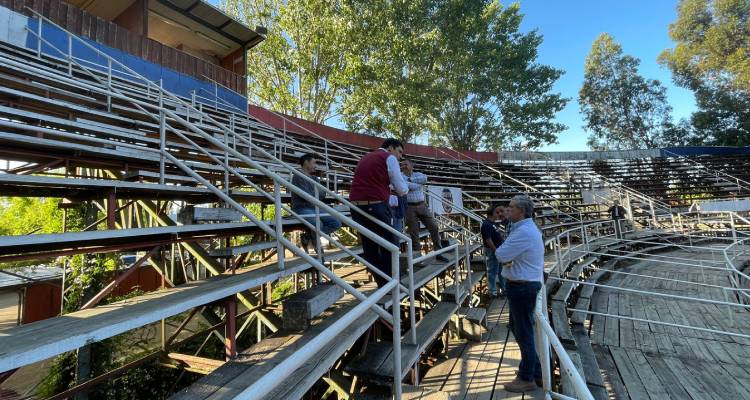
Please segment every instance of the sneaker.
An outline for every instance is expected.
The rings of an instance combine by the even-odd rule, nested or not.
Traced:
[[[537,389],[536,382],[523,380],[519,377],[517,375],[513,381],[504,385],[504,389],[509,392],[518,393],[533,391]]]
[[[543,378],[541,377],[537,377],[539,378],[534,378],[534,382],[539,388],[543,387]],[[515,373],[516,378],[517,377],[519,372],[517,370]]]
[[[492,298],[496,298],[498,297],[498,293],[496,292],[491,292],[490,295]]]
[[[441,254],[436,256],[436,260],[443,262],[447,262],[450,260]]]

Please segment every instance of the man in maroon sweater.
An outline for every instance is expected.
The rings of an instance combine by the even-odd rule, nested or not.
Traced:
[[[396,195],[403,196],[408,192],[408,187],[400,171],[399,161],[403,153],[403,144],[395,139],[391,138],[385,140],[381,147],[366,155],[360,160],[355,170],[350,192],[350,201],[356,205],[358,209],[352,210],[352,217],[355,221],[389,242],[393,243],[395,239],[394,235],[387,230],[368,218],[365,213],[389,226],[391,222],[391,211],[388,202],[392,187]],[[389,276],[391,275],[391,256],[390,252],[365,236],[360,234],[365,260]],[[373,274],[379,286],[383,286],[388,281],[377,274]]]

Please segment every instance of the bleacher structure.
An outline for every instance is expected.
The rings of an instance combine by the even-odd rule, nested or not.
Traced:
[[[284,116],[264,122],[219,93],[234,90],[215,82],[183,94],[145,73],[49,15],[62,1],[0,2],[4,15],[23,22],[25,44],[0,40],[0,159],[9,161],[0,177],[0,195],[10,197],[50,197],[60,199],[61,207],[94,209],[95,216],[82,231],[0,237],[0,262],[43,260],[80,254],[136,253],[102,290],[89,296],[79,310],[0,330],[0,384],[12,380],[14,373],[61,354],[76,352],[83,358],[90,344],[150,326],[160,330],[158,343],[133,361],[94,377],[82,370],[76,383],[54,398],[77,397],[149,361],[202,376],[169,394],[178,399],[256,398],[260,399],[339,398],[512,398],[501,386],[509,381],[521,355],[506,325],[509,310],[504,299],[488,299],[478,226],[488,205],[527,192],[537,203],[537,221],[547,244],[546,284],[536,307],[536,339],[543,366],[543,387],[525,397],[580,398],[750,398],[746,344],[750,344],[746,232],[750,225],[746,213],[732,211],[709,213],[694,209],[694,199],[736,199],[748,195],[748,155],[689,157],[671,153],[663,157],[554,161],[550,160],[482,161],[440,150],[440,156],[409,155],[416,169],[427,174],[431,184],[462,188],[464,207],[437,217],[445,244],[442,250],[412,255],[411,237],[394,231],[401,243],[391,243],[355,223],[347,196],[355,164],[371,147],[328,139],[312,125]],[[326,185],[314,184],[325,202],[291,185],[291,176],[305,177],[294,164],[304,152],[318,153],[325,162]],[[392,270],[382,288],[374,284],[371,274],[383,274],[362,258],[356,232],[392,251]],[[304,197],[321,213],[339,218],[345,227],[334,237],[320,232],[320,220],[310,223],[290,209],[291,192]],[[135,297],[101,304],[144,267],[156,271],[160,286]],[[621,199],[631,214],[624,238],[617,238],[605,211],[608,201]],[[214,358],[181,352],[187,342],[220,340],[226,354]],[[309,253],[296,244],[299,232],[308,228],[326,241]],[[39,280],[16,274],[22,285],[59,281],[61,302],[65,302],[65,277]],[[205,2],[158,1],[186,14]],[[291,279],[292,293],[274,298],[273,288]],[[682,307],[684,302],[701,304],[702,317]],[[686,350],[690,347],[701,349],[700,363]],[[649,269],[650,264],[670,267],[665,273]],[[199,331],[187,329],[201,319]]]

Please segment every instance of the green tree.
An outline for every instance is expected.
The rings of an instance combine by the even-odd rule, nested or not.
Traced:
[[[584,81],[579,93],[579,104],[586,123],[585,129],[590,132],[588,144],[592,149],[598,150],[640,148],[652,148],[669,145],[666,139],[675,137],[673,130],[679,128],[671,122],[671,108],[666,101],[666,90],[658,80],[647,79],[638,74],[638,66],[640,62],[637,58],[624,54],[620,45],[616,43],[611,35],[603,33],[594,42],[585,62]],[[664,135],[668,130],[670,135]]]
[[[352,88],[343,108],[344,120],[350,129],[392,136],[408,141],[421,134],[430,134],[431,143],[463,149],[519,147],[523,143],[531,149],[545,143],[553,143],[564,126],[553,122],[554,114],[566,104],[560,95],[550,93],[551,87],[563,72],[536,63],[537,49],[543,38],[535,32],[519,33],[522,18],[517,3],[504,9],[499,2],[490,0],[466,2],[439,0],[423,0],[408,2],[350,0],[353,42],[356,46],[349,64],[353,77]]]
[[[440,83],[448,88],[433,118],[433,143],[461,150],[492,149],[533,149],[543,144],[555,143],[557,134],[566,127],[554,121],[554,114],[562,109],[568,101],[557,94],[551,93],[553,84],[564,72],[536,62],[537,50],[543,38],[534,31],[525,33],[519,31],[523,17],[518,4],[503,8],[499,2],[487,0],[474,2],[449,2],[441,11],[440,42],[448,44],[440,73],[442,77]]]
[[[671,69],[675,83],[694,91],[699,110],[692,115],[691,122],[698,135],[708,144],[743,146],[750,145],[750,39],[750,3],[746,0],[683,0],[678,4],[678,20],[670,26],[669,35],[676,44],[675,48],[665,50],[660,56],[659,61]]]
[[[259,25],[268,29],[267,39],[248,53],[249,99],[258,105],[290,115],[321,123],[334,116],[335,109],[345,88],[348,74],[345,65],[348,46],[346,21],[339,2],[324,0],[222,0],[221,8],[251,26]]]

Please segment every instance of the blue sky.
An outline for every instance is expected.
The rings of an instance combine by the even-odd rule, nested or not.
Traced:
[[[692,92],[676,86],[672,83],[671,72],[657,63],[656,59],[664,49],[674,47],[668,35],[668,25],[676,20],[676,0],[632,0],[624,1],[602,0],[520,0],[521,12],[525,15],[522,27],[523,32],[537,29],[545,38],[539,49],[539,62],[567,71],[555,86],[555,90],[571,99],[566,108],[557,115],[557,120],[569,128],[559,135],[559,144],[545,146],[541,150],[560,151],[587,150],[586,139],[588,135],[582,128],[583,121],[579,113],[577,94],[582,83],[584,61],[595,38],[602,32],[608,32],[623,46],[623,52],[641,59],[640,72],[645,77],[660,80],[667,88],[669,101],[674,110],[673,115],[676,120],[690,115],[695,108],[694,98]]]

